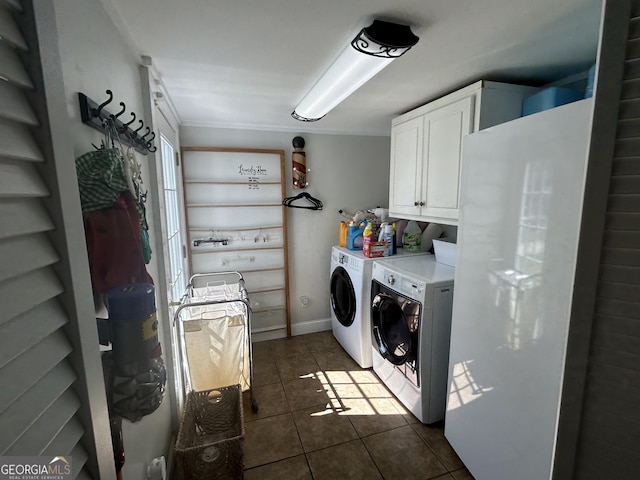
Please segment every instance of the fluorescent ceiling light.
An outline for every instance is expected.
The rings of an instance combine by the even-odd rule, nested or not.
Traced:
[[[331,66],[316,83],[294,110],[291,115],[298,120],[310,122],[319,120],[337,105],[395,59],[402,55],[418,42],[418,37],[413,34],[409,26],[401,25],[375,19],[370,26],[362,29]]]

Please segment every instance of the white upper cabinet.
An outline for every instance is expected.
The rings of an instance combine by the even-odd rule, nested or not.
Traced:
[[[402,123],[392,128],[391,143],[390,188],[390,204],[397,216],[419,212],[418,199],[421,194],[421,187],[423,147],[423,118],[419,117]],[[396,159],[402,159],[402,161],[393,161]]]
[[[484,81],[480,81],[416,109],[392,120],[391,139],[390,190],[389,208],[391,216],[454,225],[458,225],[460,162],[462,148],[462,140],[465,135],[521,116],[522,99],[535,92],[536,88]]]
[[[420,199],[424,199],[425,204],[422,208],[421,215],[429,217],[458,219],[459,179],[462,137],[472,132],[473,97],[467,97],[428,113],[424,117],[424,125],[425,131],[424,142],[422,186]]]

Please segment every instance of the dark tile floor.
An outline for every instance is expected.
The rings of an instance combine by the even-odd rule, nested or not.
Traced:
[[[259,406],[257,414],[251,411],[247,391],[244,400],[245,441],[244,448],[245,480],[313,479],[317,480],[376,479],[397,480],[427,479],[450,480],[474,480],[443,436],[443,424],[427,426],[421,423],[402,406],[378,379],[371,369],[361,369],[344,351],[328,331],[284,339],[254,343],[253,367],[254,379],[253,392]]]

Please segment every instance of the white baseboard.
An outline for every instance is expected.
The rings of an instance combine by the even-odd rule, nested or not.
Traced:
[[[291,327],[292,336],[296,336],[330,330],[332,329],[331,318],[315,320],[293,324]],[[286,338],[286,327],[269,328],[252,330],[251,337],[253,343],[281,338]]]
[[[293,324],[291,329],[292,331],[292,336],[302,335],[324,331],[332,329],[331,318],[322,319]]]
[[[270,340],[281,338],[286,338],[286,328],[280,328],[276,329],[271,329],[263,331],[252,331],[251,338],[253,343]]]

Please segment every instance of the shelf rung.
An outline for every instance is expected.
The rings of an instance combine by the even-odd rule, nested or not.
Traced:
[[[275,203],[273,204],[187,204],[187,208],[245,208],[274,207],[283,206],[279,203]]]

